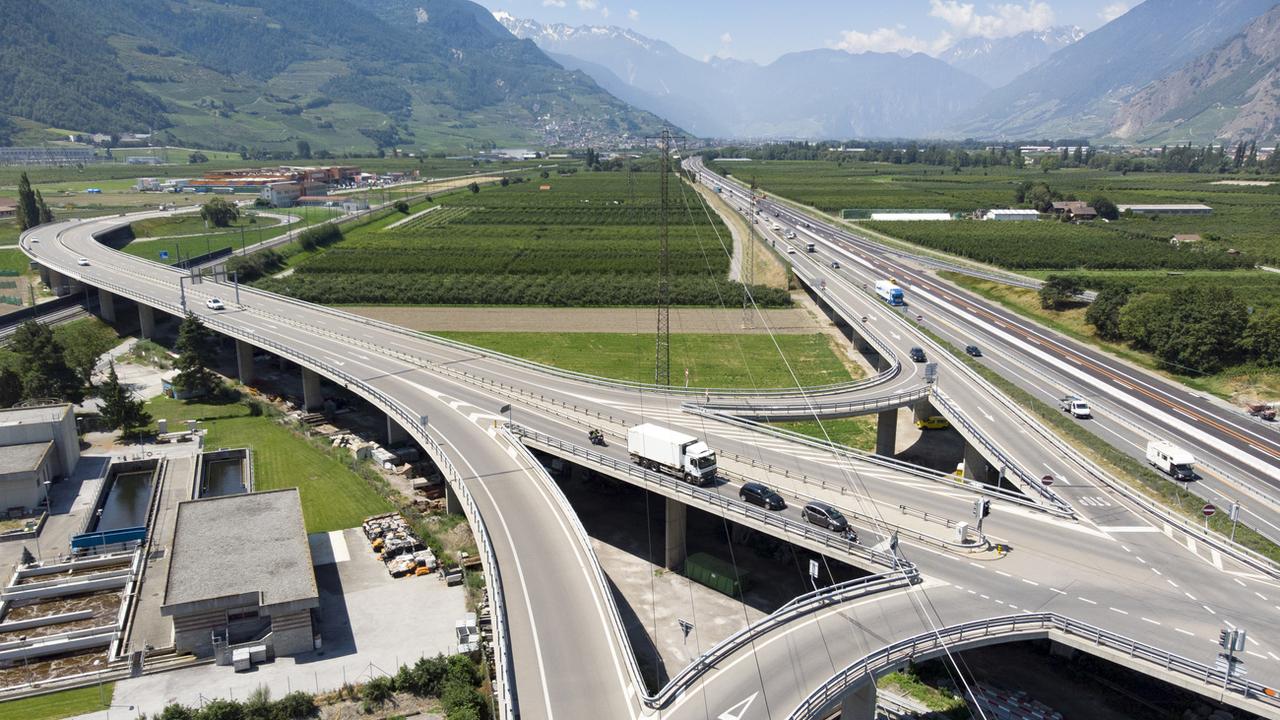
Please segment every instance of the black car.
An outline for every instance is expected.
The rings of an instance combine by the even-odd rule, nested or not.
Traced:
[[[739,495],[743,501],[775,511],[784,509],[786,505],[784,499],[772,489],[763,484],[755,482],[747,482],[740,488]]]
[[[816,501],[811,501],[802,510],[801,515],[805,520],[813,524],[825,527],[830,530],[843,533],[849,526],[845,517],[836,509],[828,504]]]
[[[926,355],[922,348],[918,347],[912,347],[909,351],[909,355],[912,361],[919,363],[926,362]]]
[[[830,264],[831,268],[835,269],[839,269],[840,267],[840,262],[837,260],[832,260]]]
[[[982,357],[982,351],[975,345],[966,345],[965,352],[969,355],[973,357]]]

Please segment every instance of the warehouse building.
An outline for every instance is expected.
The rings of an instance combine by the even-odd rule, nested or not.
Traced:
[[[180,502],[175,524],[171,560],[160,614],[173,619],[175,651],[203,657],[214,656],[219,664],[228,664],[236,651],[264,648],[270,656],[294,655],[315,649],[312,611],[319,607],[319,596],[297,488],[213,497]]]
[[[1136,215],[1209,215],[1213,212],[1211,207],[1203,204],[1144,204],[1140,205],[1118,205],[1118,210],[1122,213],[1130,213]]]
[[[54,442],[44,441],[0,447],[0,504],[0,510],[8,517],[24,517],[45,503],[47,488],[46,482],[53,482],[52,466],[55,459]]]
[[[46,406],[0,410],[0,510],[10,516],[23,516],[45,503],[46,483],[65,477],[73,471],[80,457],[79,441],[72,404]]]

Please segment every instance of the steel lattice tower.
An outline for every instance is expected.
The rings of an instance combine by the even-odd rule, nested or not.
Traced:
[[[655,384],[662,386],[670,386],[670,272],[668,215],[669,211],[669,184],[670,164],[673,141],[670,130],[664,129],[658,141],[660,154],[659,171],[659,185],[660,203],[658,228],[659,238],[657,316],[657,324],[655,358]]]

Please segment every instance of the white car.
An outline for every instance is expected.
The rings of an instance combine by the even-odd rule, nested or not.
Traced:
[[[90,262],[88,258],[82,257],[77,259],[77,264],[81,266],[89,266]]]
[[[787,246],[786,249],[786,253],[789,254],[795,254],[796,252],[793,246]]]
[[[206,307],[212,310],[219,311],[225,309],[224,303],[218,298],[211,298],[206,301]]]

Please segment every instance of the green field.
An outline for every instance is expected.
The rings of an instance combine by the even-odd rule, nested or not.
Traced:
[[[787,388],[844,382],[853,379],[824,335],[778,335],[676,334],[671,336],[671,378],[673,384],[683,384],[685,368],[689,371],[689,387],[742,388]],[[438,332],[439,336],[487,348],[569,370],[628,381],[652,383],[654,379],[654,336],[647,334],[597,333],[561,333]]]
[[[135,238],[141,239],[184,235],[226,233],[238,233],[241,228],[248,232],[253,232],[260,226],[264,228],[279,224],[279,221],[272,217],[260,217],[251,211],[242,215],[225,228],[212,228],[207,226],[205,221],[197,214],[187,214],[141,220],[132,224]]]
[[[307,300],[332,304],[376,304],[588,306],[644,306],[658,303],[659,220],[656,173],[636,172],[632,177],[625,173],[582,173],[482,189],[479,193],[461,192],[437,199],[441,208],[394,229],[390,219],[348,231],[346,240],[310,258],[292,263],[295,273],[286,278],[261,280],[261,287]],[[679,306],[735,306],[742,294],[741,286],[727,281],[732,241],[718,218],[709,222],[692,191],[673,179],[677,210],[669,220],[670,303]],[[779,306],[791,302],[784,291],[757,286],[754,293],[758,305]]]
[[[29,271],[30,265],[30,258],[19,249],[13,248],[0,249],[0,271],[13,272],[24,274]]]
[[[809,436],[825,442],[829,441],[863,451],[874,452],[876,443],[877,423],[875,416],[869,416],[817,421],[796,421],[770,423],[776,427]]]
[[[336,458],[316,447],[274,418],[266,415],[251,416],[247,406],[238,402],[212,404],[180,401],[159,397],[148,401],[147,409],[155,419],[165,418],[171,421],[197,419],[209,430],[204,442],[206,449],[248,447],[253,451],[254,480],[257,491],[293,487],[299,487],[307,532],[331,531],[357,526],[366,516],[392,510],[392,506],[362,479]]]
[[[161,251],[168,252],[168,263],[177,263],[180,257],[195,257],[226,248],[238,249],[289,232],[323,222],[342,214],[340,210],[310,207],[290,210],[286,212],[300,219],[286,227],[264,217],[256,223],[245,223],[230,231],[224,230],[182,238],[133,241],[121,249],[127,254],[159,261]]]
[[[99,711],[111,703],[114,691],[114,683],[109,682],[102,685],[61,691],[39,696],[0,703],[0,720],[56,720]]]
[[[1215,209],[1208,217],[1123,218],[1112,223],[1093,223],[1091,234],[1117,241],[1143,239],[1166,242],[1175,234],[1200,234],[1209,238],[1201,252],[1239,249],[1249,260],[1280,262],[1280,245],[1273,230],[1280,225],[1280,183],[1262,188],[1212,184],[1224,175],[1141,172],[1123,173],[1084,169],[1066,169],[1045,173],[1037,169],[1017,170],[1009,167],[967,168],[956,174],[951,168],[852,161],[754,161],[719,164],[742,181],[756,180],[763,189],[831,214],[844,209],[938,208],[953,212],[969,212],[984,208],[1016,206],[1014,190],[1021,181],[1045,182],[1055,191],[1087,201],[1100,194],[1119,204],[1156,203],[1206,203]],[[908,226],[939,223],[892,223],[888,232],[896,237],[913,231]],[[1273,180],[1277,178],[1247,176],[1251,179]],[[992,226],[1025,223],[982,223]],[[994,233],[1014,232],[993,228]]]

